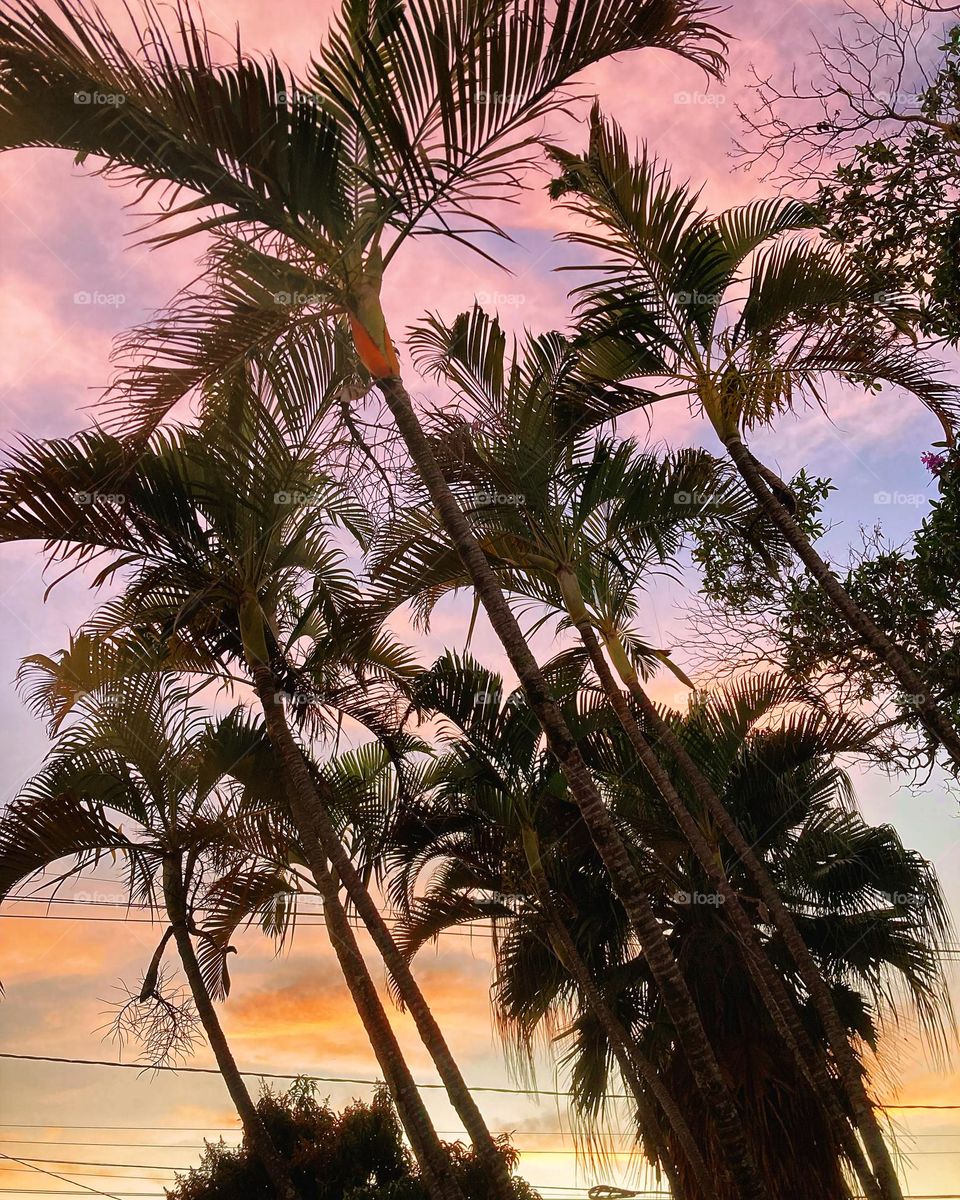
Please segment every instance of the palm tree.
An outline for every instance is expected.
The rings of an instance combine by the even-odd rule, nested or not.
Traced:
[[[156,421],[182,393],[258,346],[272,344],[292,325],[309,335],[310,318],[346,313],[360,359],[381,390],[398,431],[533,706],[627,907],[684,1039],[699,1087],[708,1095],[744,1197],[761,1196],[757,1175],[747,1158],[737,1114],[691,998],[609,816],[548,691],[541,671],[434,458],[405,386],[380,304],[383,270],[404,238],[419,232],[441,232],[464,241],[479,227],[496,232],[495,225],[474,213],[469,203],[516,189],[535,140],[532,123],[564,103],[563,88],[578,71],[612,54],[651,45],[668,49],[717,72],[723,41],[694,0],[571,0],[548,12],[546,0],[484,5],[419,0],[403,7],[391,0],[347,6],[306,77],[305,90],[272,59],[266,68],[240,55],[232,67],[213,67],[205,31],[183,16],[172,38],[150,15],[136,36],[144,55],[132,57],[98,14],[57,0],[61,23],[31,3],[11,6],[0,30],[0,146],[56,145],[104,160],[103,172],[137,180],[147,193],[159,184],[198,192],[198,199],[168,206],[167,213],[191,220],[199,207],[211,213],[197,228],[230,231],[215,250],[214,265],[224,287],[202,287],[182,301],[156,337],[146,333],[132,342],[137,364],[121,389],[121,403],[139,398],[142,417]],[[92,91],[124,98],[103,121],[103,105],[77,115],[75,96]],[[284,761],[292,771],[297,761],[289,747]],[[182,228],[159,239],[185,236]]]
[[[418,680],[413,697],[418,710],[440,715],[459,737],[453,745],[448,733],[446,753],[433,761],[412,787],[407,787],[392,810],[364,829],[372,850],[394,866],[394,898],[407,916],[436,904],[442,909],[453,880],[445,873],[435,880],[430,899],[422,903],[415,895],[417,878],[456,847],[455,873],[460,883],[483,878],[491,891],[520,890],[538,907],[551,947],[603,1027],[620,1070],[643,1116],[646,1129],[658,1128],[661,1111],[705,1197],[714,1195],[713,1181],[675,1095],[666,1089],[650,1061],[643,1055],[605,997],[564,920],[546,872],[539,827],[556,798],[550,788],[556,783],[556,769],[544,770],[539,727],[528,708],[504,702],[501,679],[470,658],[447,654]],[[680,1181],[670,1157],[653,1155],[676,1190]],[[490,914],[501,914],[506,896],[491,901]],[[576,724],[577,713],[567,704],[566,718]],[[468,902],[462,911],[473,917],[479,910]]]
[[[484,550],[508,591],[556,615],[577,631],[582,650],[637,754],[723,902],[725,915],[737,930],[751,971],[776,1023],[841,1130],[846,1126],[821,1055],[811,1044],[782,982],[763,954],[751,922],[704,834],[638,723],[611,670],[613,664],[655,738],[679,764],[697,799],[750,871],[823,1020],[836,1064],[880,1183],[853,1141],[847,1149],[868,1194],[898,1193],[896,1173],[825,983],[774,883],[707,778],[681,746],[642,686],[640,672],[662,663],[690,683],[663,650],[648,646],[629,626],[637,611],[638,593],[655,570],[665,568],[694,524],[710,522],[727,537],[749,536],[775,565],[777,545],[761,545],[769,532],[750,510],[750,504],[708,454],[689,452],[661,459],[627,441],[617,444],[591,431],[606,412],[594,395],[602,387],[588,372],[597,366],[597,343],[578,348],[554,335],[530,337],[507,358],[507,344],[498,323],[477,309],[446,327],[436,318],[413,333],[422,368],[452,384],[463,400],[464,412],[444,419],[435,436],[436,451],[482,539]],[[464,572],[429,513],[417,504],[387,531],[373,569],[392,603],[416,596],[423,619],[444,590],[466,584]]]
[[[55,555],[83,562],[105,555],[98,582],[126,571],[125,590],[96,614],[89,628],[94,633],[148,630],[169,648],[169,668],[254,683],[269,738],[277,752],[294,821],[321,896],[334,948],[424,1172],[452,1186],[449,1165],[403,1057],[338,895],[342,883],[384,960],[478,1152],[506,1195],[511,1185],[503,1159],[445,1043],[442,1033],[364,882],[346,852],[329,809],[334,801],[328,781],[311,770],[290,725],[288,709],[309,727],[330,710],[370,722],[411,667],[410,655],[377,629],[346,634],[344,614],[360,606],[352,577],[327,536],[336,519],[363,535],[356,507],[336,495],[311,448],[314,417],[278,400],[272,410],[254,396],[247,380],[210,402],[198,427],[167,431],[134,446],[98,431],[66,441],[24,445],[0,484],[0,537],[46,540]]]
[[[139,422],[153,423],[201,379],[244,357],[251,345],[268,346],[291,325],[307,333],[335,312],[347,318],[361,360],[374,378],[397,378],[399,365],[379,301],[383,273],[405,240],[439,234],[474,247],[477,234],[503,232],[477,211],[481,202],[520,194],[544,118],[568,105],[574,76],[606,57],[642,48],[666,49],[716,75],[723,69],[724,36],[708,21],[712,11],[695,0],[569,0],[557,7],[544,0],[498,0],[481,4],[452,0],[353,0],[343,4],[301,78],[268,55],[262,61],[238,48],[231,62],[216,62],[206,27],[184,9],[167,28],[152,5],[129,13],[133,54],[95,6],[57,0],[51,12],[30,0],[5,0],[0,10],[0,148],[55,146],[96,162],[98,174],[137,185],[141,201],[160,189],[164,195],[157,242],[169,242],[197,232],[216,236],[213,263],[231,286],[214,299],[206,286],[192,291],[193,305],[183,303],[167,356],[137,366],[121,398],[125,408],[137,400]]]
[[[909,391],[939,418],[950,441],[957,410],[957,389],[941,377],[940,366],[918,354],[909,335],[913,311],[906,300],[833,247],[803,235],[816,224],[816,215],[807,204],[789,200],[761,201],[707,217],[690,185],[674,183],[665,167],[644,153],[634,159],[622,131],[594,108],[588,152],[579,156],[554,147],[551,154],[562,170],[552,189],[568,210],[589,221],[589,229],[564,236],[603,255],[598,280],[578,288],[584,338],[616,335],[647,361],[642,374],[660,385],[662,397],[687,397],[704,413],[764,513],[867,648],[886,665],[934,738],[960,766],[960,734],[937,702],[922,672],[852,599],[795,518],[795,503],[788,487],[747,448],[744,435],[805,403],[825,404],[823,385],[826,379],[852,380],[869,387],[883,382]]]
[[[496,1004],[503,1024],[526,1046],[539,1030],[568,1037],[576,1103],[594,1114],[610,1091],[615,1044],[548,934],[549,922],[527,872],[516,829],[502,819],[506,811],[535,812],[551,888],[580,952],[630,1036],[675,1095],[690,1096],[690,1079],[644,962],[632,942],[630,925],[580,828],[564,782],[549,757],[523,752],[531,718],[519,693],[503,699],[498,679],[488,680],[483,696],[462,696],[455,673],[442,670],[429,693],[445,692],[457,726],[448,763],[437,772],[436,797],[425,796],[388,832],[399,871],[395,891],[410,898],[407,937],[412,951],[450,926],[491,919],[497,928]],[[830,986],[863,1071],[884,1027],[906,1018],[894,999],[911,1008],[933,1047],[942,1047],[952,1018],[938,954],[950,930],[942,895],[929,863],[903,847],[891,827],[869,828],[851,808],[849,782],[833,760],[862,744],[862,729],[801,707],[796,689],[773,677],[760,677],[692,703],[687,714],[664,713],[676,735],[710,778],[776,878]],[[674,818],[622,732],[588,696],[581,717],[590,729],[588,759],[605,783],[618,820],[629,828],[636,856],[721,1050],[770,1193],[784,1199],[851,1196],[844,1141],[784,1043],[747,971],[733,930],[701,864],[676,832]],[[718,837],[714,847],[801,1010],[809,1037],[823,1040],[823,1029],[758,892],[738,856]],[[644,1127],[645,1109],[638,1106],[638,1133],[645,1150],[675,1155],[678,1200],[698,1200],[704,1193],[670,1127]],[[698,1097],[683,1107],[710,1168],[718,1152]],[[790,715],[771,725],[788,705]]]
[[[169,940],[175,944],[195,1008],[248,1141],[279,1197],[296,1200],[288,1166],[273,1142],[240,1073],[218,1017],[214,1001],[225,998],[230,986],[226,963],[228,947],[197,927],[197,912],[207,906],[221,877],[254,870],[269,883],[264,893],[278,899],[290,888],[283,876],[238,835],[239,800],[221,770],[227,721],[220,727],[190,705],[188,693],[168,679],[141,672],[110,692],[90,692],[76,701],[70,723],[59,735],[44,765],[5,810],[0,825],[0,899],[62,859],[71,859],[69,867],[58,866],[53,885],[80,874],[108,854],[123,861],[130,900],[159,904],[168,922],[135,1001],[141,1005],[152,1001],[169,1028],[157,1038],[166,1050],[175,1050],[181,1040],[177,1026],[184,1020],[162,993],[162,957]],[[53,662],[30,664],[39,705],[47,708]]]

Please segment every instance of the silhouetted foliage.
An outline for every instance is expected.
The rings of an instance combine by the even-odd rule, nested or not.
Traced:
[[[303,1200],[429,1200],[414,1160],[403,1142],[402,1131],[388,1092],[380,1088],[369,1103],[357,1100],[339,1113],[316,1097],[314,1082],[304,1079],[296,1081],[284,1095],[266,1089],[256,1107],[281,1156],[289,1166],[293,1182]],[[207,1144],[200,1165],[178,1179],[175,1187],[167,1190],[168,1200],[273,1200],[276,1194],[257,1158],[245,1141],[238,1147],[229,1147],[223,1141]],[[485,1168],[462,1142],[447,1145],[454,1173],[468,1200],[492,1200],[495,1194]],[[523,1180],[514,1179],[515,1200],[536,1200],[537,1195]],[[519,1156],[504,1137],[501,1146],[512,1170]]]

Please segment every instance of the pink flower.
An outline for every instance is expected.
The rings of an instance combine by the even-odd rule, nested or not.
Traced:
[[[921,455],[921,461],[934,476],[938,476],[945,465],[947,461],[947,455],[940,453],[926,452]]]

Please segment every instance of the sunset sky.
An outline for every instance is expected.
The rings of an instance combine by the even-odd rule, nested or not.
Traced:
[[[84,409],[108,380],[111,337],[141,320],[191,277],[199,241],[155,252],[137,244],[128,193],[87,176],[64,153],[33,151],[0,156],[0,421],[4,437],[67,435],[90,419]],[[236,1120],[220,1080],[212,1075],[140,1075],[136,1071],[0,1061],[0,1154],[39,1161],[36,1166],[113,1194],[158,1195],[172,1168],[194,1162],[203,1136],[236,1136]],[[734,173],[729,155],[750,66],[782,77],[833,29],[837,4],[735,0],[720,21],[733,35],[728,81],[708,86],[696,69],[658,52],[636,54],[592,72],[582,89],[685,176],[705,183],[705,204],[714,209],[769,191],[756,176]],[[0,912],[0,1051],[117,1061],[117,1050],[97,1031],[117,980],[135,981],[156,945],[157,932],[136,912],[127,923],[107,865],[66,894],[92,903],[82,907],[6,904]],[[918,524],[933,488],[919,457],[939,435],[935,421],[896,393],[869,398],[848,389],[832,396],[831,420],[811,412],[756,440],[786,478],[805,462],[838,485],[828,507],[835,553],[878,520],[898,539]],[[223,1017],[241,1065],[252,1070],[370,1079],[377,1069],[317,920],[299,930],[290,951],[275,961],[272,945],[254,933],[243,936]],[[553,238],[564,222],[537,182],[522,203],[497,214],[516,240],[498,247],[503,269],[435,239],[406,246],[388,280],[383,303],[394,335],[428,309],[450,317],[479,299],[512,327],[539,331],[565,325],[567,277],[553,271],[565,255]],[[11,681],[21,655],[58,649],[94,603],[83,579],[74,576],[43,600],[45,585],[38,549],[19,545],[0,551],[0,715],[6,800],[39,766],[47,747],[44,732],[19,701]],[[488,1015],[489,943],[481,936],[445,938],[417,962],[419,977],[469,1082],[488,1087],[514,1087]],[[480,1091],[477,1098],[495,1130],[516,1130],[526,1177],[549,1196],[636,1178],[624,1156],[595,1175],[575,1162],[566,1108],[555,1098]],[[874,773],[857,777],[867,818],[894,822],[904,840],[935,862],[956,913],[960,910],[960,821],[939,776],[910,791]],[[238,19],[247,50],[273,50],[296,70],[322,36],[331,5],[280,0],[205,0],[200,6],[211,28],[230,36]],[[960,1110],[896,1112],[912,1195],[960,1192]],[[908,1038],[897,1043],[898,1069],[882,1094],[892,1105],[960,1105],[960,1069],[937,1070]],[[681,589],[665,586],[648,597],[646,621],[661,642],[673,639],[679,663],[685,662]],[[680,407],[662,406],[649,437],[656,443],[715,446],[707,427]],[[445,646],[463,646],[468,606],[447,602],[419,647],[426,662]],[[52,1178],[0,1159],[0,1196],[69,1188]],[[393,1011],[416,1076],[427,1082],[436,1078],[405,1017]],[[550,134],[571,148],[580,148],[583,123],[557,118]],[[428,1098],[441,1130],[455,1136],[458,1122],[437,1091]],[[472,649],[493,666],[503,667],[491,636],[482,624]],[[366,1089],[355,1084],[321,1083],[337,1106]],[[545,1090],[557,1086],[546,1052],[535,1082]],[[669,682],[660,681],[658,696],[680,699]],[[211,1064],[204,1049],[192,1065]]]

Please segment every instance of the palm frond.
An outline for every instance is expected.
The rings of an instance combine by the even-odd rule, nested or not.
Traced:
[[[214,62],[208,31],[184,6],[169,19],[150,3],[142,3],[138,20],[128,9],[136,52],[132,52],[97,7],[58,0],[51,11],[17,0],[6,5],[0,28],[0,60],[3,66],[0,94],[0,143],[3,147],[52,146],[72,150],[80,160],[99,158],[102,172],[137,182],[143,197],[160,188],[162,219],[185,218],[192,224],[159,236],[166,241],[201,228],[220,228],[239,221],[257,221],[281,231],[322,239],[343,232],[348,212],[339,165],[342,135],[333,115],[314,103],[297,101],[297,81],[272,58],[259,63],[238,50],[229,66]],[[206,218],[196,223],[194,214],[206,210]]]
[[[108,819],[100,805],[69,793],[56,793],[49,785],[52,781],[49,773],[42,773],[5,809],[0,826],[0,897],[6,897],[17,884],[66,857],[78,860],[72,871],[78,872],[114,852],[138,853],[139,847]]]

